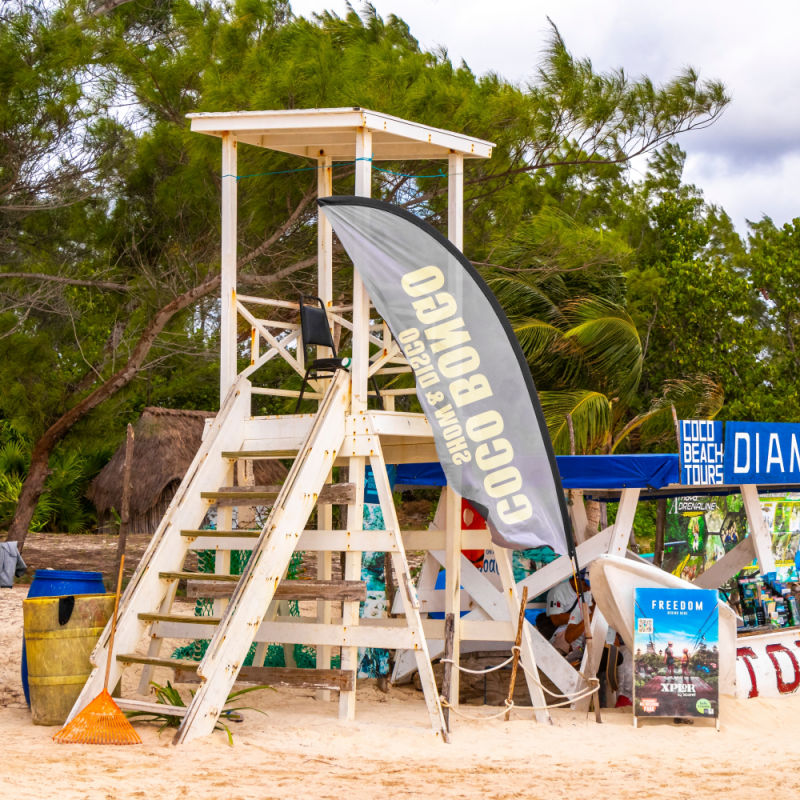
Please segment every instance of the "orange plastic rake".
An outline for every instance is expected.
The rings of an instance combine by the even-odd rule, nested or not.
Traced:
[[[104,682],[103,691],[57,733],[52,738],[58,743],[127,745],[132,744],[141,744],[142,740],[107,691],[113,654],[113,650],[124,563],[124,554],[120,564]]]

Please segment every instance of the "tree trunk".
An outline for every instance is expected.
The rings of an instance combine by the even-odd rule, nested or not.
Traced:
[[[587,524],[586,535],[588,539],[599,531],[601,518],[601,504],[595,500],[586,500],[585,503],[587,519]]]
[[[28,530],[48,475],[48,460],[54,448],[79,420],[130,382],[139,372],[151,347],[160,333],[174,315],[220,287],[221,281],[219,273],[208,276],[199,284],[174,298],[157,312],[143,331],[126,364],[92,392],[77,403],[51,425],[34,446],[30,468],[23,485],[8,535],[7,541],[17,541],[19,552],[23,549]],[[286,232],[297,220],[304,209],[315,196],[315,189],[310,189],[284,223],[256,248],[238,260],[237,269],[241,268],[259,256],[263,256]],[[289,266],[271,275],[264,276],[257,282],[262,286],[278,281],[305,267],[316,263],[316,255]]]
[[[8,532],[7,541],[17,541],[20,553],[23,548],[26,536],[46,480],[49,474],[48,463],[50,454],[55,443],[46,442],[44,436],[35,444],[28,473],[22,487],[13,518]]]
[[[189,306],[201,297],[217,289],[220,284],[220,275],[213,275],[208,277],[201,283],[171,301],[157,312],[144,330],[124,367],[115,373],[92,392],[77,403],[51,425],[37,442],[33,451],[31,466],[23,484],[16,510],[8,534],[8,541],[15,541],[22,552],[30,524],[48,475],[47,464],[54,447],[71,430],[72,426],[103,402],[129,383],[138,374],[153,343],[174,314]]]

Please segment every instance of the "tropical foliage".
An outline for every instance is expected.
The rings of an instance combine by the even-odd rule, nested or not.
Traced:
[[[88,10],[84,0],[10,0],[0,14],[0,416],[0,522],[21,543],[28,529],[79,530],[92,525],[91,511],[82,499],[86,483],[123,437],[125,426],[148,404],[212,409],[217,404],[220,174],[218,143],[190,132],[186,114],[199,111],[361,106],[495,141],[494,157],[465,166],[465,252],[484,272],[512,319],[542,395],[557,448],[569,450],[568,413],[579,451],[670,447],[671,406],[693,414],[722,414],[789,419],[794,413],[794,344],[797,340],[796,225],[777,230],[768,219],[755,224],[749,242],[741,241],[723,210],[706,205],[699,190],[682,182],[683,156],[674,138],[713,123],[729,102],[724,87],[687,67],[663,87],[616,70],[605,74],[571,53],[555,26],[528,87],[451,63],[445,51],[425,51],[401,18],[382,19],[371,7],[304,20],[284,0],[165,0],[156,4],[109,0]],[[315,174],[308,161],[261,148],[240,148],[239,276],[244,291],[280,296],[313,286]],[[396,200],[435,225],[445,225],[447,181],[437,165],[413,161],[376,170],[375,195]],[[345,299],[351,275],[347,261],[336,252],[336,292]],[[353,165],[341,164],[334,171],[335,192],[352,191]],[[631,182],[627,164],[641,154],[651,159],[645,180]],[[275,362],[268,381],[281,384],[291,377]]]

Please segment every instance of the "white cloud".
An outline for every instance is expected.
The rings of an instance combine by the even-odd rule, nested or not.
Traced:
[[[796,45],[800,8],[796,0],[771,0],[756,5],[742,0],[674,0],[666,5],[636,0],[508,0],[372,0],[381,17],[395,13],[409,24],[411,32],[425,49],[445,45],[453,62],[465,60],[477,74],[493,71],[521,84],[533,76],[549,35],[548,16],[555,22],[571,51],[578,57],[589,57],[598,70],[622,68],[634,78],[645,73],[658,83],[669,79],[686,66],[694,66],[704,78],[722,80],[734,100],[721,119],[711,128],[681,137],[680,144],[688,152],[687,179],[698,184],[710,200],[724,206],[742,232],[745,218],[756,219],[767,213],[778,224],[800,215],[800,204],[794,198],[800,160],[800,83],[800,49]],[[291,4],[298,15],[327,7],[343,16],[346,12],[344,0],[296,0]]]

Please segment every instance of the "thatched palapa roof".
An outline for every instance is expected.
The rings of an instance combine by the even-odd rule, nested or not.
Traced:
[[[158,503],[163,493],[171,485],[176,488],[200,447],[206,419],[216,416],[213,412],[146,407],[134,427],[134,451],[131,478],[130,512],[132,516],[143,514]],[[112,458],[90,485],[87,495],[101,514],[112,508],[119,510],[121,506],[125,445],[124,441]],[[254,466],[257,484],[274,484],[283,482],[286,472],[285,467],[278,461],[256,462]]]

